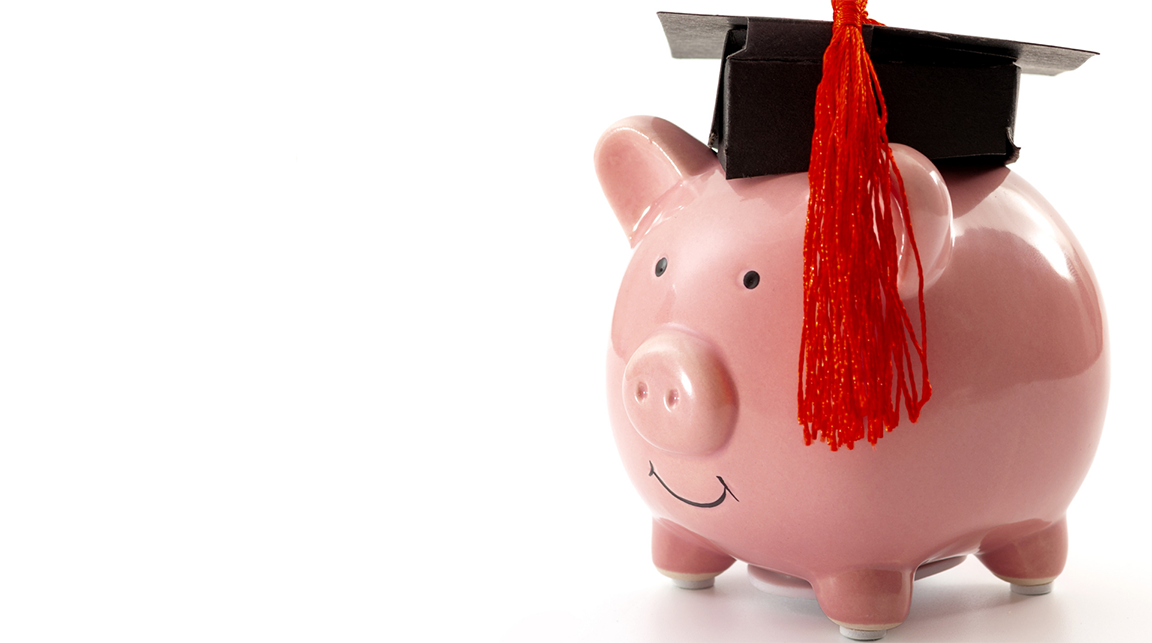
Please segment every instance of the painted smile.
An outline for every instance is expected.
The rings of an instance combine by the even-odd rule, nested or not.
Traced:
[[[654,464],[650,461],[650,469],[649,476],[655,477],[660,484],[675,498],[689,505],[702,508],[709,508],[719,506],[729,494],[735,501],[739,502],[738,498],[731,491],[727,486],[722,477],[716,476],[723,488],[721,495],[714,501],[706,503],[695,502],[687,499],[673,492],[655,471]]]

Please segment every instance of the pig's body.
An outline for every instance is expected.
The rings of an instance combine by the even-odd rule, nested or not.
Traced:
[[[1058,215],[1034,189],[1006,168],[946,175],[944,181],[923,157],[913,160],[930,171],[920,178],[902,162],[925,272],[929,371],[934,394],[915,425],[904,419],[873,448],[866,442],[834,452],[820,442],[806,447],[797,418],[797,376],[802,314],[802,251],[808,182],[803,174],[728,181],[708,149],[659,119],[630,119],[608,131],[597,151],[597,165],[606,193],[636,248],[617,300],[608,361],[608,397],[613,430],[625,468],[654,515],[653,555],[657,568],[688,586],[706,584],[735,560],[809,581],[826,615],[855,633],[893,628],[907,617],[913,574],[923,564],[976,553],[992,571],[1022,591],[1047,585],[1062,570],[1066,553],[1065,511],[1088,470],[1099,439],[1108,395],[1108,344],[1102,304],[1084,253]],[[639,184],[640,201],[629,203],[628,184]],[[915,298],[904,302],[915,317]]]

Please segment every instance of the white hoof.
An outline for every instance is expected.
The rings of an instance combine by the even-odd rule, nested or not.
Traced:
[[[1027,586],[1013,583],[1009,584],[1013,593],[1029,596],[1043,595],[1051,592],[1053,588],[1053,582],[1043,584]]]
[[[672,578],[673,582],[679,588],[692,590],[705,589],[713,587],[715,582],[715,578],[710,578],[702,580],[689,580],[676,578]]]
[[[864,641],[874,641],[883,638],[888,630],[861,630],[848,628],[844,626],[840,626],[840,633],[845,637],[853,640]]]

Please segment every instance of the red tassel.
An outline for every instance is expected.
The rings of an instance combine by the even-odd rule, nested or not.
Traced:
[[[805,444],[822,439],[834,451],[843,446],[852,449],[856,440],[867,439],[872,445],[900,422],[900,398],[904,399],[909,420],[915,422],[932,392],[928,381],[922,268],[912,233],[905,193],[886,135],[887,113],[875,72],[864,46],[861,24],[868,21],[865,0],[832,0],[834,11],[833,36],[823,58],[823,75],[817,94],[812,151],[809,172],[810,189],[804,250],[804,317],[799,369],[799,422],[804,425]],[[897,290],[898,261],[892,209],[893,200],[903,219],[916,262],[920,283],[918,296],[920,317],[919,341]],[[920,391],[913,376],[914,357],[920,364]]]

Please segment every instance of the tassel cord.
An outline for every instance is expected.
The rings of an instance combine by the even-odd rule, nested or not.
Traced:
[[[887,114],[875,72],[864,46],[860,23],[867,21],[866,2],[834,0],[835,19],[832,40],[824,55],[824,75],[817,93],[810,174],[810,197],[804,247],[804,320],[799,366],[798,415],[807,445],[819,438],[834,450],[843,445],[851,450],[856,440],[866,439],[872,444],[899,423],[901,398],[913,422],[930,396],[926,359],[926,325],[923,298],[923,271],[915,244],[903,184],[886,137]],[[896,287],[899,265],[892,207],[901,215],[917,269],[920,324],[919,340]],[[920,391],[910,374],[915,371],[914,361],[920,361]]]

